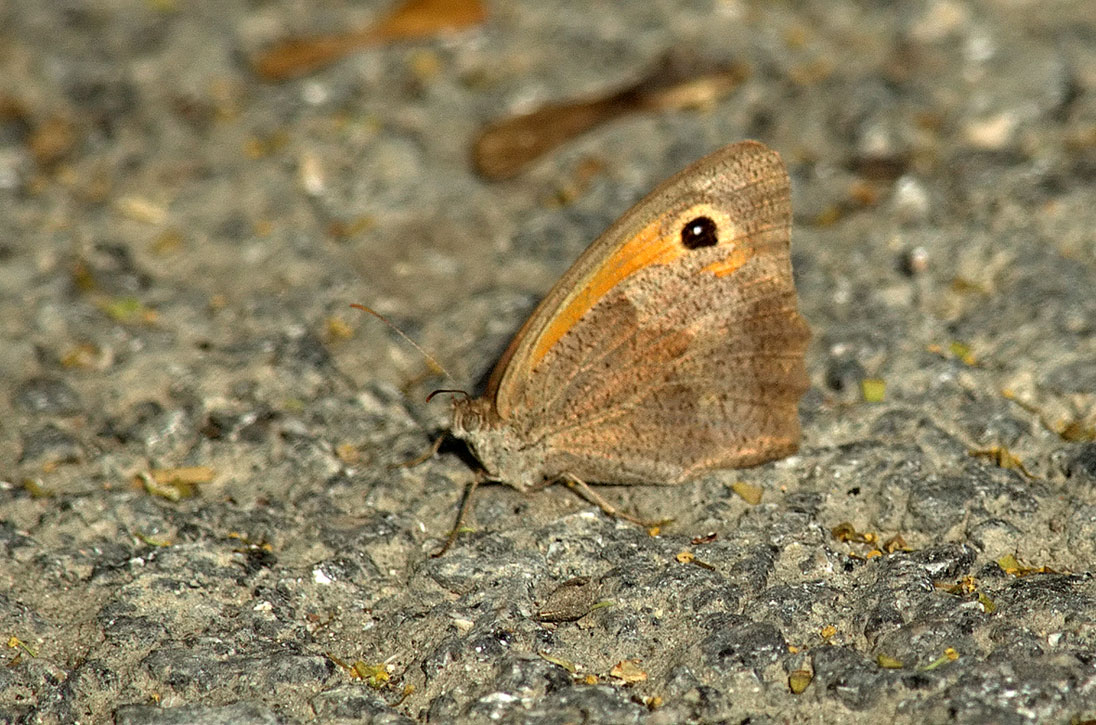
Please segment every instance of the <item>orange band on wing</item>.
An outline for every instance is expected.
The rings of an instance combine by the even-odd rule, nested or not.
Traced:
[[[718,277],[722,277],[735,272],[750,259],[751,253],[745,246],[735,246],[731,253],[723,260],[708,265],[701,271],[711,273]]]
[[[680,239],[676,235],[659,238],[660,224],[654,222],[618,249],[597,268],[591,276],[582,281],[580,289],[566,301],[565,305],[552,319],[541,335],[531,356],[532,365],[536,365],[564,334],[611,289],[634,272],[650,265],[666,264],[689,252],[680,243]]]

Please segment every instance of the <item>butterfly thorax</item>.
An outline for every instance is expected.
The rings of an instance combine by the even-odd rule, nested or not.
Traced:
[[[551,474],[546,467],[546,453],[540,445],[526,443],[509,422],[499,416],[492,401],[485,397],[479,398],[454,400],[451,434],[467,444],[488,475],[491,480],[502,482],[521,491],[528,491],[540,487]]]

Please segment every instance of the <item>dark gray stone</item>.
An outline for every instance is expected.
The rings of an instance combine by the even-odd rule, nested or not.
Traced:
[[[834,606],[840,593],[822,582],[806,582],[795,584],[781,584],[764,590],[753,600],[764,604],[766,616],[779,618],[784,626],[788,626],[807,617],[815,604],[820,602],[827,606]]]
[[[42,464],[74,463],[80,461],[84,455],[83,446],[77,438],[54,424],[50,423],[34,430],[24,433],[22,439],[22,451],[19,461],[25,464],[33,463]]]
[[[516,657],[511,654],[500,657],[496,665],[497,673],[494,682],[495,689],[504,692],[521,692],[532,693],[539,696],[572,686],[572,675],[559,666],[541,658]]]
[[[535,708],[525,707],[521,698],[507,693],[491,693],[472,703],[461,712],[460,720],[466,722],[483,722],[519,718],[522,722],[548,725],[586,719],[591,722],[612,723],[640,723],[647,712],[646,708],[628,698],[621,698],[615,688],[604,686],[593,686],[554,691],[538,702]]]
[[[1096,482],[1096,443],[1087,443],[1077,447],[1077,449],[1068,460],[1065,466],[1065,474],[1072,479],[1089,482]]]
[[[861,395],[860,387],[861,383],[868,375],[860,362],[854,359],[845,357],[837,357],[830,360],[827,366],[825,376],[826,385],[831,391],[841,394],[846,398],[855,399]]]
[[[309,700],[316,717],[323,721],[332,721],[347,720],[374,725],[401,725],[415,721],[392,709],[378,693],[370,690],[367,686],[359,684],[355,686],[343,686],[325,691]]]
[[[139,266],[130,247],[123,243],[101,242],[95,244],[81,255],[79,263],[84,271],[83,285],[91,287],[94,291],[120,297],[131,296],[146,291],[152,286],[153,277]]]
[[[959,523],[968,516],[974,493],[974,486],[967,478],[949,477],[932,478],[914,482],[908,492],[909,496],[907,507],[910,528],[928,534],[941,534]]]
[[[876,700],[884,695],[884,684],[888,678],[885,673],[874,662],[870,662],[864,655],[847,647],[829,646],[815,649],[812,656],[812,664],[814,679],[811,686],[824,696],[837,698],[842,704],[854,711],[862,711],[868,709]]]
[[[759,668],[774,662],[787,651],[787,644],[777,628],[768,624],[745,621],[740,619],[720,621],[717,619],[708,625],[712,631],[699,645],[706,664],[718,670],[727,671],[744,668]]]
[[[437,723],[454,722],[460,713],[459,705],[455,697],[447,693],[443,693],[432,700],[426,715],[426,721],[430,723]]]
[[[16,387],[12,395],[13,405],[29,413],[51,415],[69,416],[81,413],[83,409],[79,394],[65,381],[47,377],[36,377],[25,380]]]
[[[156,401],[147,401],[136,406],[132,414],[136,420],[123,432],[124,439],[141,444],[149,456],[155,459],[181,453],[191,446],[198,436],[193,422],[185,411],[177,409],[164,410]]]
[[[163,707],[140,704],[128,705],[117,708],[114,713],[115,723],[119,725],[190,725],[196,723],[207,725],[287,725],[298,721],[280,715],[258,703],[250,702],[240,702],[227,705],[214,706],[187,705],[175,707]]]

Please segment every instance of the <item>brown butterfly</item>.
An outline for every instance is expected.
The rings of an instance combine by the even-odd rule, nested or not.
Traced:
[[[482,398],[454,400],[452,434],[467,442],[490,478],[525,492],[554,480],[627,484],[678,484],[708,470],[749,466],[793,454],[799,442],[798,401],[809,386],[803,358],[810,331],[798,312],[789,251],[791,218],[789,178],[779,155],[758,142],[746,141],[722,148],[671,177],[623,215],[584,252],[531,314],[494,368]]]

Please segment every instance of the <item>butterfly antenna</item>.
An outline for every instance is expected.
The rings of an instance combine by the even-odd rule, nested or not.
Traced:
[[[466,391],[461,389],[437,389],[433,391],[426,397],[425,402],[429,403],[436,395],[443,394],[458,394],[463,395],[467,399],[471,398],[470,394]]]
[[[455,381],[452,375],[432,356],[393,323],[377,311],[367,306],[361,304],[353,303],[350,306],[368,313],[372,315],[388,326],[413,347],[425,358],[436,371],[440,371],[443,375],[451,381]]]

